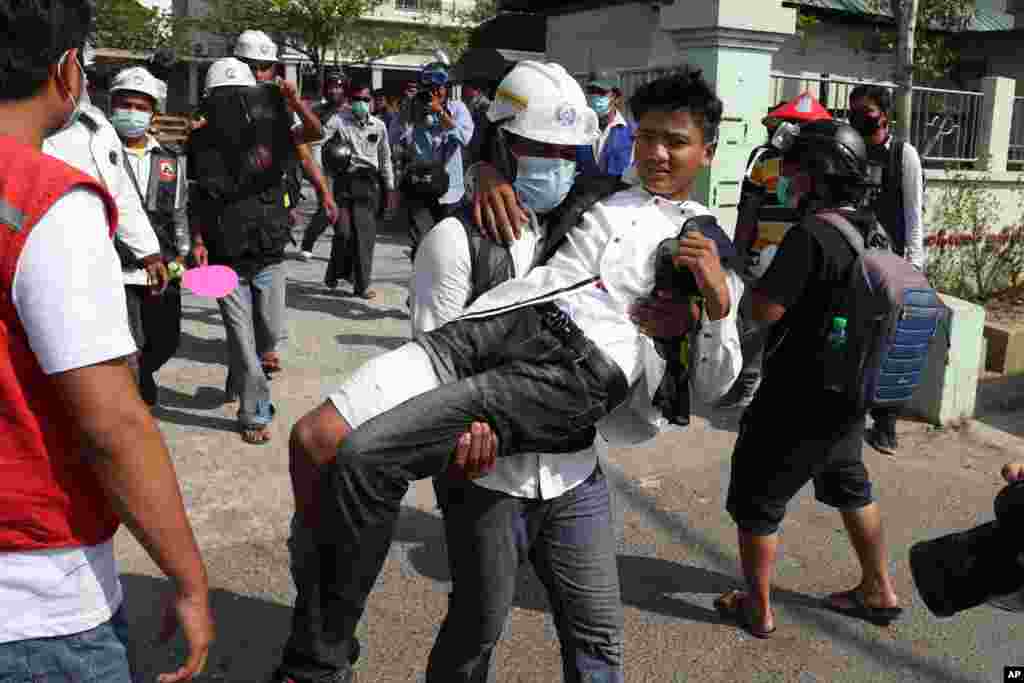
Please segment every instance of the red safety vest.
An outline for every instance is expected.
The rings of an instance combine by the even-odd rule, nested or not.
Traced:
[[[120,522],[85,458],[83,439],[53,382],[44,373],[30,347],[27,336],[12,300],[13,282],[20,254],[35,225],[57,200],[74,187],[89,187],[105,201],[111,237],[117,225],[117,208],[106,190],[96,181],[60,161],[6,136],[0,136],[0,552],[22,551],[96,545],[111,539]]]

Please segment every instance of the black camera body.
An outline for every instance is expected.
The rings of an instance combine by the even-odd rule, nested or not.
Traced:
[[[985,603],[994,598],[1017,592],[1024,588],[1024,566],[1021,562],[1021,554],[1024,549],[1021,531],[1024,520],[1024,482],[1017,482],[1002,489],[994,501],[996,520],[973,528],[915,544],[910,551],[910,564],[915,585],[925,604],[935,616],[947,617]]]

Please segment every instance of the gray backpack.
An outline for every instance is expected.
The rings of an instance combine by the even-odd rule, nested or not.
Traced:
[[[903,258],[892,252],[884,230],[876,222],[865,237],[847,218],[836,212],[823,212],[816,215],[839,231],[856,254],[847,286],[838,291],[824,322],[822,349],[825,387],[846,395],[860,410],[875,407],[899,406],[907,402],[921,383],[932,343],[940,323],[947,315],[947,309],[924,275]],[[834,344],[832,334],[836,327],[835,318],[846,318],[846,343]]]

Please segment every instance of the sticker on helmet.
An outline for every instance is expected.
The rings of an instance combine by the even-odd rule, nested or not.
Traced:
[[[172,181],[176,179],[177,175],[175,164],[172,160],[161,160],[159,166],[160,180],[166,182]]]
[[[570,127],[575,125],[577,118],[577,112],[575,107],[569,104],[562,104],[556,112],[556,116],[561,125],[565,127]]]
[[[522,110],[528,109],[529,100],[526,96],[520,95],[505,88],[499,88],[496,92],[496,99],[505,101],[517,109]]]
[[[229,67],[225,72],[225,79],[232,80],[236,78],[236,71],[233,67]]]

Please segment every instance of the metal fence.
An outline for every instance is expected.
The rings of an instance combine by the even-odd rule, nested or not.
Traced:
[[[925,162],[975,162],[978,158],[978,143],[980,139],[983,92],[948,90],[914,86],[912,98],[912,112],[910,124],[910,140]],[[803,92],[809,92],[837,118],[846,118],[848,114],[848,100],[850,92],[858,85],[871,83],[895,91],[896,85],[890,82],[865,81],[834,77],[828,74],[817,76],[776,73],[772,74],[771,92],[774,102],[788,101]]]
[[[1014,97],[1013,102],[1011,130],[1008,157],[1009,162],[1015,164],[1024,164],[1024,97]]]

